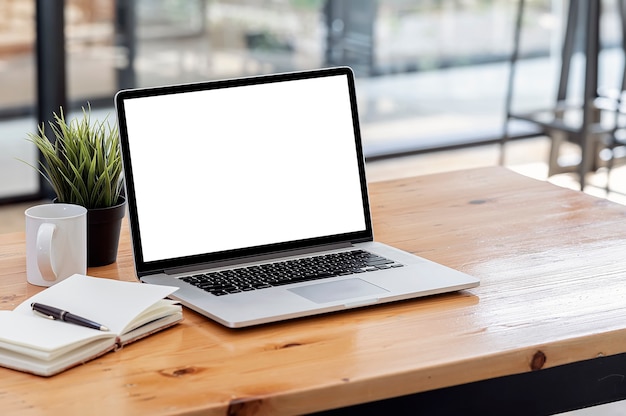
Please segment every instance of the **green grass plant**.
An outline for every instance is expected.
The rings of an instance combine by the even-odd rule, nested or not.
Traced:
[[[39,126],[38,133],[28,134],[28,140],[35,144],[43,156],[39,169],[35,167],[50,184],[57,196],[57,202],[81,205],[88,209],[109,207],[119,204],[123,187],[122,180],[122,164],[117,125],[112,126],[106,118],[103,122],[90,120],[91,106],[84,108],[82,118],[77,118],[67,121],[61,107],[59,114],[54,113],[54,120],[48,123],[54,137],[54,141],[48,138],[43,124]]]

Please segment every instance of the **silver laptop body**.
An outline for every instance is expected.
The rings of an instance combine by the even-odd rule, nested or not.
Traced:
[[[224,325],[235,328],[476,287],[480,280],[458,271],[374,241],[366,183],[353,74],[349,68],[343,67],[180,85],[119,91],[115,98],[119,127],[136,274],[142,282],[180,287],[172,296],[184,305]],[[279,273],[269,273],[271,282],[250,287],[227,284],[228,290],[217,292],[213,283],[201,284],[197,280],[258,269],[275,270],[271,263],[292,264],[330,253],[343,257],[354,254],[335,254],[362,249],[377,256],[367,264],[331,277],[275,282]]]

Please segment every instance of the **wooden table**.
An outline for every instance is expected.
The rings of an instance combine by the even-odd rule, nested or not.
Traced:
[[[372,404],[374,410],[416,406],[427,414],[447,414],[453,410],[482,410],[484,415],[508,408],[507,414],[537,414],[625,398],[626,304],[626,207],[515,174],[503,168],[493,167],[370,184],[371,202],[377,239],[481,278],[481,286],[467,291],[240,330],[227,329],[186,309],[184,323],[49,379],[0,368],[0,407],[2,414],[252,414],[297,414],[320,411],[402,396],[407,397]],[[0,235],[0,309],[11,309],[40,289],[25,283],[24,233]],[[114,265],[88,270],[94,276],[134,280],[128,230],[123,229],[118,260]],[[342,410],[363,413],[363,407]]]

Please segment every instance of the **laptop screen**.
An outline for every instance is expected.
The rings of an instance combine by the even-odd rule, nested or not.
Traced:
[[[343,238],[371,234],[361,148],[350,73],[331,72],[323,76],[278,76],[120,92],[116,97],[132,226],[136,254],[142,264],[199,256],[209,256],[204,260],[220,260],[234,254],[253,254],[272,248],[293,248],[316,242],[332,242]]]

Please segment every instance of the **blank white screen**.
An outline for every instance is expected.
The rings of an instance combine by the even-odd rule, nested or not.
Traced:
[[[124,104],[144,261],[153,261],[358,231],[366,229],[348,89],[346,76],[328,77],[129,99]]]

